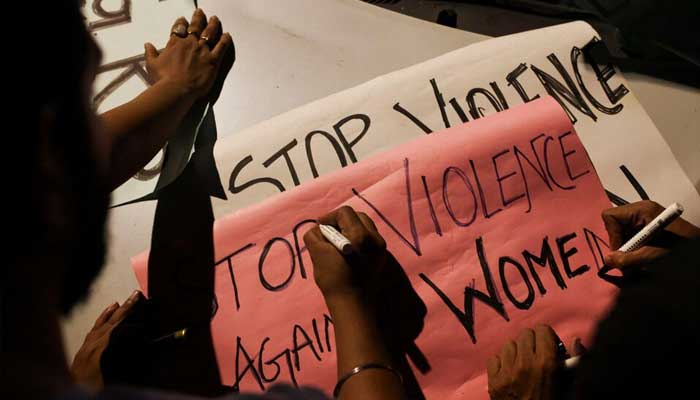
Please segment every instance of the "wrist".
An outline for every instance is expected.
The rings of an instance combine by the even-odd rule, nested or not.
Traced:
[[[194,103],[198,97],[192,85],[185,81],[174,78],[163,78],[154,84],[152,87],[162,91],[179,103],[184,103],[188,105],[188,110]]]
[[[332,315],[333,314],[342,310],[350,308],[357,309],[363,309],[367,308],[361,294],[355,289],[349,289],[345,290],[336,290],[332,292],[323,294],[327,306]]]

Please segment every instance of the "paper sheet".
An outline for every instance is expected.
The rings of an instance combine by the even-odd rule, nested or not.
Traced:
[[[415,343],[431,366],[429,373],[415,373],[428,399],[486,398],[485,361],[521,329],[541,322],[551,324],[567,343],[574,335],[586,340],[615,293],[614,287],[597,277],[607,238],[599,213],[610,205],[590,159],[561,107],[548,96],[499,114],[419,138],[216,221],[215,229],[217,313],[212,321],[212,334],[223,383],[247,391],[258,391],[280,382],[316,385],[330,392],[336,379],[334,334],[323,299],[313,281],[313,267],[301,239],[315,217],[342,205],[348,205],[371,216],[427,309],[423,328]],[[147,253],[133,259],[134,268],[142,289],[147,290]],[[466,307],[469,292],[474,293],[472,319]]]

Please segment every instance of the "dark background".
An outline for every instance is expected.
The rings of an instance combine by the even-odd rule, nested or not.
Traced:
[[[700,32],[697,21],[700,16],[700,1],[694,0],[472,0],[362,0],[368,3],[407,15],[468,31],[495,37],[577,20],[586,20],[600,33],[610,52],[613,62],[624,71],[634,71],[700,88]]]

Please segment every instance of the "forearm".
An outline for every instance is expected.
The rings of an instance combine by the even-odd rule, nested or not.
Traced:
[[[111,191],[122,184],[147,164],[157,153],[174,133],[193,104],[194,100],[183,86],[173,82],[162,80],[150,87],[135,99],[101,115],[103,130],[111,142],[111,156],[109,178],[109,184]]]
[[[338,376],[342,377],[355,367],[370,363],[378,363],[392,367],[392,360],[384,345],[374,317],[367,312],[367,307],[362,304],[362,300],[356,295],[341,295],[326,300],[333,320],[336,342],[337,354]],[[340,399],[403,399],[403,389],[400,381],[396,375],[390,371],[382,369],[368,369],[357,374],[346,381],[340,393]]]

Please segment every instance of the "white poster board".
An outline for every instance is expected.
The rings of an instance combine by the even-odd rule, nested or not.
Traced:
[[[653,123],[629,89],[624,77],[618,71],[600,66],[598,73],[585,62],[580,50],[598,35],[587,23],[575,22],[481,42],[409,68],[387,75],[281,115],[219,141],[214,154],[224,187],[228,189],[228,201],[215,200],[215,215],[220,216],[312,179],[316,176],[354,162],[367,156],[428,133],[491,113],[539,95],[550,94],[557,98],[567,110],[599,173],[606,189],[616,196],[631,202],[641,200],[642,191],[631,183],[636,180],[649,197],[663,204],[679,202],[686,206],[685,218],[700,223],[700,198]]]
[[[146,89],[149,85],[144,53],[144,42],[150,42],[160,49],[164,48],[168,40],[172,25],[178,17],[183,16],[189,19],[194,9],[194,0],[85,0],[83,11],[87,26],[102,50],[103,56],[102,65],[99,67],[93,90],[93,100],[98,112],[104,112],[131,100]],[[119,204],[152,192],[156,185],[162,157],[161,151],[148,165],[133,178],[113,192],[112,199],[113,204]]]

